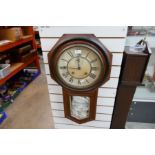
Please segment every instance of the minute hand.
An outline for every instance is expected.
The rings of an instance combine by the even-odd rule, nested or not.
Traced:
[[[81,69],[80,64],[80,60],[79,56],[77,60],[78,64],[78,70],[80,70]]]

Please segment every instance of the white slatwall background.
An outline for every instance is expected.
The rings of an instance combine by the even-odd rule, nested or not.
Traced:
[[[43,53],[43,57],[45,66],[45,70],[47,79],[48,87],[53,118],[55,124],[55,128],[61,128],[66,129],[70,128],[75,129],[87,129],[104,128],[108,128],[110,127],[113,110],[114,103],[115,101],[115,97],[117,92],[118,80],[120,73],[121,66],[123,53],[125,44],[127,31],[127,27],[122,27],[124,26],[118,27],[111,26],[109,27],[76,27],[50,27],[46,26],[44,27],[39,27],[39,31],[41,39],[41,45]],[[50,76],[48,63],[47,54],[62,35],[67,33],[69,34],[73,33],[74,34],[92,34],[96,35],[101,42],[111,51],[113,55],[111,75],[110,76],[110,80],[99,88],[98,94],[97,105],[97,110],[96,119],[93,121],[82,124],[78,124],[72,121],[65,118],[64,115],[64,111],[62,91],[62,87],[57,84],[54,80],[52,80]]]

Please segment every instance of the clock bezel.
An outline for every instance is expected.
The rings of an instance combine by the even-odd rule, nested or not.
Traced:
[[[94,90],[101,86],[102,85],[110,78],[111,64],[112,55],[111,54],[106,48],[95,36],[90,34],[82,35],[78,35],[74,34],[76,35],[63,35],[60,40],[56,44],[49,53],[48,55],[48,59],[50,68],[51,77],[59,84],[63,87],[68,90],[76,91],[77,92],[81,92]],[[92,86],[86,88],[82,88],[72,87],[63,82],[59,77],[57,71],[57,63],[60,56],[64,51],[63,49],[67,48],[68,46],[72,46],[77,44],[81,44],[89,46],[95,49],[95,51],[97,51],[99,56],[101,57],[101,60],[104,66],[103,74],[94,85],[90,85]]]
[[[75,43],[74,43],[70,45],[66,45],[63,47],[61,47],[60,51],[63,51],[59,53],[58,58],[56,58],[55,65],[57,64],[59,64],[58,63],[59,59],[62,54],[64,54],[65,50],[68,50],[66,49],[71,48],[77,46],[77,47],[80,46],[78,47],[82,46],[87,48],[91,50],[97,55],[100,60],[101,65],[102,69],[101,68],[101,73],[98,74],[102,75],[100,74],[105,74],[105,68],[102,66],[105,66],[105,63],[100,55],[97,50],[93,47],[85,43],[86,44],[82,44],[77,42]],[[71,86],[71,85],[66,83],[65,80],[64,81],[60,75],[58,67],[58,65],[57,65],[56,70],[55,69],[58,78],[61,82],[61,80],[67,85],[69,85],[69,87],[77,89],[87,89],[93,85],[93,83],[89,86],[87,87],[81,87]],[[98,80],[97,78],[97,82],[100,80],[100,76]],[[93,82],[95,83],[96,83],[96,81]]]

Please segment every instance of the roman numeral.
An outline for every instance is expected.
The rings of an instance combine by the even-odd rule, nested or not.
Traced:
[[[95,71],[98,70],[98,67],[91,67],[91,69]]]
[[[96,75],[92,73],[90,73],[89,76],[93,79],[97,78],[96,77]]]
[[[97,61],[97,58],[91,61],[89,62],[92,63],[93,63]]]
[[[71,51],[67,52],[70,56],[70,57],[74,57]]]
[[[69,82],[73,83],[73,79],[72,76],[69,80]]]
[[[86,56],[86,59],[90,53],[89,51]]]
[[[70,72],[65,72],[67,73],[63,73],[62,76],[66,78],[68,77],[69,73]]]
[[[61,66],[58,68],[63,69],[67,69],[67,67],[65,66]]]
[[[89,82],[86,78],[86,82],[89,83]]]
[[[67,62],[69,62],[65,59],[60,59]]]
[[[81,85],[81,81],[79,80],[78,79],[78,84]]]

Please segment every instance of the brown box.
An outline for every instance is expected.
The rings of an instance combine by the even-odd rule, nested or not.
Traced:
[[[7,40],[16,41],[22,39],[23,35],[22,29],[19,27],[13,27],[15,28],[4,29],[0,30],[0,40]]]

